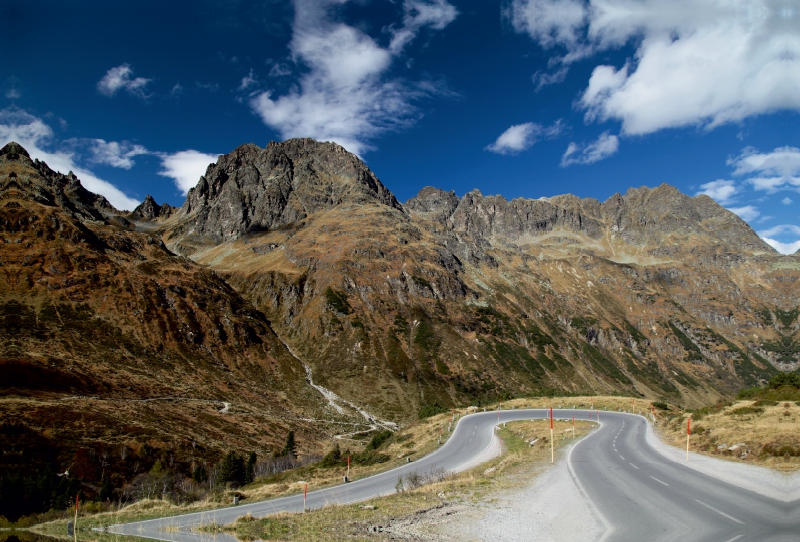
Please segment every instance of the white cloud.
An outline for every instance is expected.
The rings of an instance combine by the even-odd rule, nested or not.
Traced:
[[[747,180],[757,190],[761,190],[771,194],[781,190],[800,190],[800,148],[786,146],[778,148],[769,153],[761,153],[751,147],[744,149],[740,155],[728,160],[728,164],[735,167],[734,175],[744,176],[754,175]]]
[[[412,41],[423,27],[428,26],[436,30],[442,30],[457,17],[458,11],[445,0],[405,0],[403,5],[404,11],[403,27],[392,31],[393,35],[389,48],[392,52],[399,53],[406,45]]]
[[[12,89],[7,90],[5,94],[5,98],[12,100],[21,98],[21,94],[20,91],[14,88],[10,88]]]
[[[15,141],[24,147],[32,157],[44,161],[51,169],[64,173],[71,171],[78,177],[85,188],[95,193],[101,194],[115,207],[122,210],[131,210],[137,206],[139,202],[126,194],[109,182],[99,178],[90,171],[77,165],[75,161],[75,153],[63,150],[47,151],[45,147],[50,147],[53,136],[53,129],[40,119],[22,110],[15,108],[11,108],[0,111],[0,147],[11,141]]]
[[[206,170],[211,163],[215,163],[220,155],[202,153],[195,150],[187,150],[169,154],[163,153],[159,154],[162,164],[162,169],[158,174],[172,179],[185,196],[190,189],[196,186],[201,176],[205,174]]]
[[[563,82],[566,78],[569,68],[568,66],[563,66],[553,73],[546,73],[538,71],[532,76],[532,80],[536,86],[536,93],[546,86]]]
[[[703,190],[698,191],[695,195],[699,195],[704,194],[710,197],[720,204],[725,205],[730,204],[735,198],[739,190],[735,182],[730,180],[718,180],[703,184],[699,187]]]
[[[390,29],[392,37],[388,48],[381,47],[367,34],[355,27],[333,20],[331,12],[333,7],[343,4],[347,0],[294,0],[295,14],[290,51],[294,61],[307,67],[308,71],[299,78],[298,85],[284,95],[275,98],[272,91],[262,92],[251,101],[252,106],[266,124],[278,130],[283,138],[304,137],[335,141],[354,153],[361,154],[370,148],[369,141],[381,133],[411,125],[418,113],[412,101],[432,92],[431,86],[410,85],[398,80],[387,79],[387,72],[404,47],[426,26],[436,29],[444,28],[456,15],[455,9],[443,0],[405,0],[403,26]]]
[[[789,205],[794,202],[793,201],[793,200],[788,197],[785,197],[782,201],[781,199],[781,203],[785,205]]]
[[[529,148],[543,137],[551,138],[556,137],[561,134],[564,128],[564,124],[561,119],[549,127],[536,123],[530,122],[511,126],[500,135],[495,142],[489,145],[483,149],[499,154],[516,154]]]
[[[122,65],[109,69],[105,75],[97,84],[98,91],[107,96],[111,97],[120,90],[124,90],[137,97],[144,98],[149,97],[145,93],[145,87],[152,80],[141,77],[133,78],[133,71],[129,64],[122,64]]]
[[[279,63],[276,62],[270,70],[269,75],[271,77],[281,77],[292,74],[292,70],[285,64]]]
[[[134,164],[133,157],[150,153],[144,146],[136,144],[132,144],[126,141],[122,142],[107,142],[101,139],[93,139],[85,141],[89,148],[91,155],[89,159],[92,163],[110,165],[110,166],[125,169],[130,169]]]
[[[561,162],[561,167],[566,167],[573,164],[590,164],[604,159],[616,153],[619,147],[619,138],[606,131],[600,135],[596,141],[584,146],[571,142],[563,156]]]
[[[766,237],[762,237],[762,239],[780,253],[786,255],[793,254],[799,250],[800,250],[800,240],[792,242],[785,243]]]
[[[800,226],[787,224],[783,224],[764,230],[759,231],[758,234],[763,237],[774,237],[778,235],[791,234],[796,236],[800,236]]]
[[[250,69],[249,74],[242,79],[239,87],[238,88],[239,91],[245,91],[258,83],[258,79],[254,76],[252,68]]]
[[[562,45],[570,49],[578,48],[582,39],[588,14],[583,0],[515,0],[505,14],[510,20],[515,30],[520,33],[527,33],[545,48],[550,48],[556,45]]]
[[[751,205],[746,206],[733,208],[728,208],[728,210],[739,216],[743,220],[747,222],[753,221],[760,216],[760,212],[755,206]]]
[[[528,34],[544,48],[559,46],[565,50],[565,55],[554,60],[566,64],[599,52],[631,43],[637,48],[633,60],[621,68],[605,65],[596,66],[579,103],[587,112],[587,120],[620,120],[623,134],[645,134],[672,127],[701,126],[709,128],[761,114],[782,110],[800,111],[800,13],[799,0],[585,0],[513,0],[508,15],[515,29]]]

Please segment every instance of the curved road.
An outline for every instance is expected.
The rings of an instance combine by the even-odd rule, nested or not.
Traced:
[[[800,502],[782,502],[741,488],[693,470],[658,453],[646,442],[647,422],[643,417],[630,414],[600,411],[601,427],[571,448],[567,459],[572,476],[587,503],[605,527],[603,541],[713,541],[718,542],[749,541],[800,541]],[[421,474],[440,469],[451,471],[472,463],[477,456],[489,449],[497,422],[547,418],[547,410],[534,409],[494,411],[469,415],[460,419],[451,438],[434,453],[390,471],[353,482],[308,493],[307,506],[311,510],[329,504],[347,504],[394,492],[398,478],[415,471]],[[109,532],[174,542],[208,542],[209,535],[196,532],[194,528],[207,523],[227,524],[248,513],[260,517],[279,512],[300,512],[303,508],[303,495],[291,496],[205,512],[112,526],[108,528]],[[554,410],[555,417],[590,420],[590,410]],[[215,542],[233,542],[236,538],[226,535],[216,535]]]

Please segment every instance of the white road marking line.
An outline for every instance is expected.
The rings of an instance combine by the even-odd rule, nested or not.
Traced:
[[[744,524],[745,523],[715,508],[703,502],[696,499],[696,502],[718,513],[719,514],[740,524]]]
[[[634,463],[629,463],[632,467],[638,470],[640,469],[633,464]]]
[[[656,481],[666,486],[668,486],[670,485],[652,476],[649,477]]]
[[[623,456],[619,455],[619,456],[624,462],[625,458]]]
[[[733,542],[743,537],[745,535],[739,535],[727,541],[728,542]]]

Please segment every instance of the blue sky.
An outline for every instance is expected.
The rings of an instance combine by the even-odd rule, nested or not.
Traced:
[[[264,147],[269,141],[304,136],[336,141],[360,155],[402,202],[428,184],[463,194],[476,187],[485,194],[535,198],[567,193],[604,199],[631,186],[672,184],[688,194],[707,193],[749,222],[771,244],[786,254],[800,249],[800,0],[365,0],[68,2],[32,1],[1,4],[0,143],[15,139],[56,170],[74,170],[88,188],[104,194],[119,208],[131,208],[147,194],[177,206],[215,157],[249,141]]]

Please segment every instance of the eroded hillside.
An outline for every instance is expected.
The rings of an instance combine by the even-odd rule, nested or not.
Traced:
[[[402,206],[358,158],[336,145],[306,139],[242,147],[211,165],[181,209],[167,219],[139,224],[141,228],[158,228],[167,246],[218,272],[243,296],[268,315],[276,331],[314,371],[315,378],[345,396],[396,419],[411,418],[425,405],[443,405],[538,393],[627,393],[698,405],[756,383],[779,370],[798,369],[798,258],[777,255],[746,223],[705,196],[689,197],[668,186],[632,189],[602,202],[569,195],[537,200],[512,200],[471,192],[462,197],[428,187]]]

